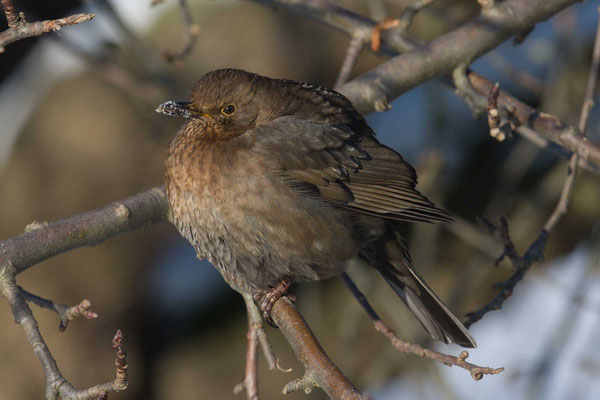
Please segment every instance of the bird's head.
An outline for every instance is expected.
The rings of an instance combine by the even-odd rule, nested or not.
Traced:
[[[188,126],[199,126],[202,134],[224,139],[236,136],[248,130],[285,114],[280,93],[274,87],[272,79],[241,70],[231,69],[222,69],[210,72],[202,76],[193,88],[190,101],[186,102],[169,101],[160,105],[155,111],[168,115],[187,118],[191,120]]]

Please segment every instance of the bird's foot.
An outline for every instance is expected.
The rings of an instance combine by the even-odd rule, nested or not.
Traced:
[[[258,306],[261,311],[266,322],[273,327],[278,328],[271,316],[271,312],[274,305],[278,299],[287,294],[287,292],[291,285],[291,279],[285,278],[274,287],[257,293],[253,296],[255,304]]]

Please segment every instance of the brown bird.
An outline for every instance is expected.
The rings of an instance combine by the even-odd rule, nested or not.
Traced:
[[[170,143],[166,163],[166,186],[169,201],[178,230],[195,248],[198,255],[211,261],[235,290],[262,297],[261,307],[266,317],[270,317],[270,308],[292,283],[325,279],[339,275],[351,259],[358,259],[375,268],[405,303],[432,337],[443,342],[475,347],[475,342],[467,330],[434,293],[413,268],[405,240],[401,236],[399,226],[403,221],[451,221],[449,214],[438,208],[415,189],[417,178],[414,170],[397,152],[377,142],[373,131],[347,98],[337,92],[316,85],[289,80],[274,79],[234,69],[224,69],[206,73],[195,85],[189,102],[167,102],[157,107],[157,112],[190,119]]]

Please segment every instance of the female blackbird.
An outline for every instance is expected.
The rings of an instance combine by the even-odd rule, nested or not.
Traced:
[[[406,304],[434,339],[473,348],[476,344],[466,329],[433,292],[413,268],[406,244],[399,232],[399,224],[404,221],[451,221],[449,214],[438,208],[415,189],[417,178],[414,170],[397,152],[377,142],[373,131],[347,98],[337,92],[315,85],[290,80],[274,79],[234,69],[224,69],[206,73],[195,85],[189,102],[167,102],[157,107],[157,112],[190,119],[170,143],[166,163],[166,186],[169,201],[178,230],[195,248],[198,255],[211,261],[235,290],[263,297],[262,310],[268,318],[273,303],[294,282],[321,280],[341,274],[351,259],[358,259],[375,268]]]

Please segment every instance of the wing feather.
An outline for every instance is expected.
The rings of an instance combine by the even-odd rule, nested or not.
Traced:
[[[417,181],[415,170],[395,151],[380,144],[372,135],[371,131],[365,133],[355,132],[346,125],[336,125],[304,120],[290,116],[285,116],[253,129],[252,134],[257,150],[261,152],[271,169],[293,181],[313,185],[316,192],[325,199],[355,212],[396,220],[428,222],[437,221],[451,221],[450,214],[438,208],[415,188]]]

